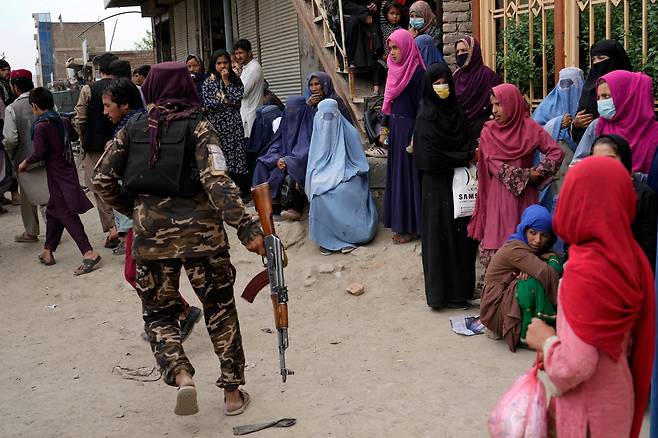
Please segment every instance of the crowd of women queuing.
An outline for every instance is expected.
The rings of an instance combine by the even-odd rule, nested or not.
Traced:
[[[397,244],[420,238],[427,305],[434,309],[468,307],[476,291],[475,259],[479,258],[485,272],[481,289],[481,320],[491,339],[503,339],[512,351],[518,348],[534,348],[556,390],[557,437],[638,436],[648,396],[655,345],[655,288],[658,170],[658,123],[655,118],[652,78],[633,70],[627,54],[617,41],[600,41],[591,48],[591,67],[586,78],[578,67],[563,68],[555,88],[531,114],[527,101],[515,85],[503,83],[497,74],[484,65],[478,40],[468,36],[455,43],[457,67],[453,73],[441,58],[420,51],[428,45],[402,27],[395,29],[393,20],[381,27],[385,32],[386,75],[382,112],[386,115],[379,140],[388,145],[386,186],[383,221]],[[477,165],[479,191],[471,217],[454,217],[453,180],[455,169]],[[383,11],[395,18],[390,6],[385,3]]]

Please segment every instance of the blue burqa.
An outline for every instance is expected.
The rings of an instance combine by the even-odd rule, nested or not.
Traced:
[[[374,237],[377,226],[377,214],[374,202],[369,191],[368,174],[369,167],[358,131],[341,115],[336,101],[332,99],[325,99],[318,104],[318,109],[313,121],[313,132],[308,159],[308,167],[305,185],[305,192],[310,203],[309,220],[309,230],[310,238],[322,247],[335,251],[347,247],[369,242]]]
[[[279,128],[273,137],[266,152],[257,159],[254,171],[253,186],[266,182],[270,185],[272,197],[277,195],[286,173],[290,175],[298,184],[303,185],[305,180],[309,148],[313,126],[313,118],[312,111],[302,96],[289,96],[286,101],[285,110]],[[277,162],[282,157],[287,165],[285,173],[277,167]]]
[[[562,117],[566,114],[570,114],[573,119],[575,117],[584,82],[584,78],[582,70],[574,67],[568,67],[561,70],[559,74],[559,81],[555,88],[545,97],[533,113],[532,118],[548,132],[557,141],[563,140],[567,142],[573,151],[576,149],[576,145],[570,136],[568,128],[561,129]]]
[[[427,34],[423,34],[415,37],[415,42],[420,52],[426,67],[427,68],[435,63],[444,62],[444,58],[442,53],[437,49],[435,39],[434,41],[433,37]]]
[[[574,152],[577,146],[571,137],[569,128],[561,128],[563,116],[568,114],[575,118],[584,82],[583,71],[575,67],[568,67],[560,70],[558,84],[542,101],[531,117],[550,134],[555,141],[565,141]],[[553,194],[550,185],[541,191],[539,197],[540,203],[553,212],[554,203]],[[543,155],[537,151],[533,165],[537,164],[543,160]]]
[[[283,113],[281,111],[278,106],[274,105],[259,106],[256,111],[256,116],[249,140],[247,151],[248,153],[253,154],[257,157],[265,152],[273,137],[274,133],[272,128],[273,122],[276,118],[281,117]]]

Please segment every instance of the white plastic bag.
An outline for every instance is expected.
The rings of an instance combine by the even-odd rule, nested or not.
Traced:
[[[502,396],[489,416],[488,429],[491,438],[547,438],[547,416],[546,395],[544,386],[538,377],[539,364],[532,367],[533,368],[518,378],[506,393]]]
[[[467,217],[472,216],[474,211],[478,188],[477,173],[477,169],[474,164],[469,167],[459,167],[454,169],[453,184],[452,183],[454,214],[454,218]]]

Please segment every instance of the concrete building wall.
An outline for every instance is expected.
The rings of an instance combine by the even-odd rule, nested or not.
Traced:
[[[455,50],[454,46],[455,42],[466,35],[472,35],[472,4],[471,0],[443,0],[443,30],[444,54],[447,62],[452,65],[455,61],[454,54]]]
[[[73,23],[59,22],[54,22],[51,26],[54,70],[54,80],[67,80],[65,64],[67,59],[71,57],[80,58],[83,56],[82,45],[83,39],[87,39],[89,53],[100,53],[104,52],[106,48],[105,39],[105,29],[103,23],[98,24],[90,29],[81,37],[77,36],[94,22],[77,22]]]

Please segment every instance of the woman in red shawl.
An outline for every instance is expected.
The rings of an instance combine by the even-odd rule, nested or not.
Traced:
[[[539,190],[552,182],[565,155],[561,148],[546,131],[529,117],[527,104],[517,87],[511,84],[502,84],[493,88],[490,98],[494,119],[485,124],[480,137],[478,160],[478,194],[474,213],[468,227],[469,236],[480,241],[480,261],[486,268],[496,250],[502,246],[514,231],[524,210],[531,204],[537,203]],[[546,156],[536,167],[532,166],[534,154],[537,149]]]
[[[636,211],[636,196],[627,171],[617,160],[607,157],[590,157],[573,167],[567,174],[556,209],[554,227],[556,233],[570,245],[569,257],[558,295],[557,336],[554,329],[537,319],[530,324],[526,338],[528,345],[543,354],[545,372],[557,389],[556,408],[557,436],[561,438],[598,437],[638,437],[649,393],[654,352],[655,322],[655,297],[652,270],[641,248],[633,237],[630,226]]]

